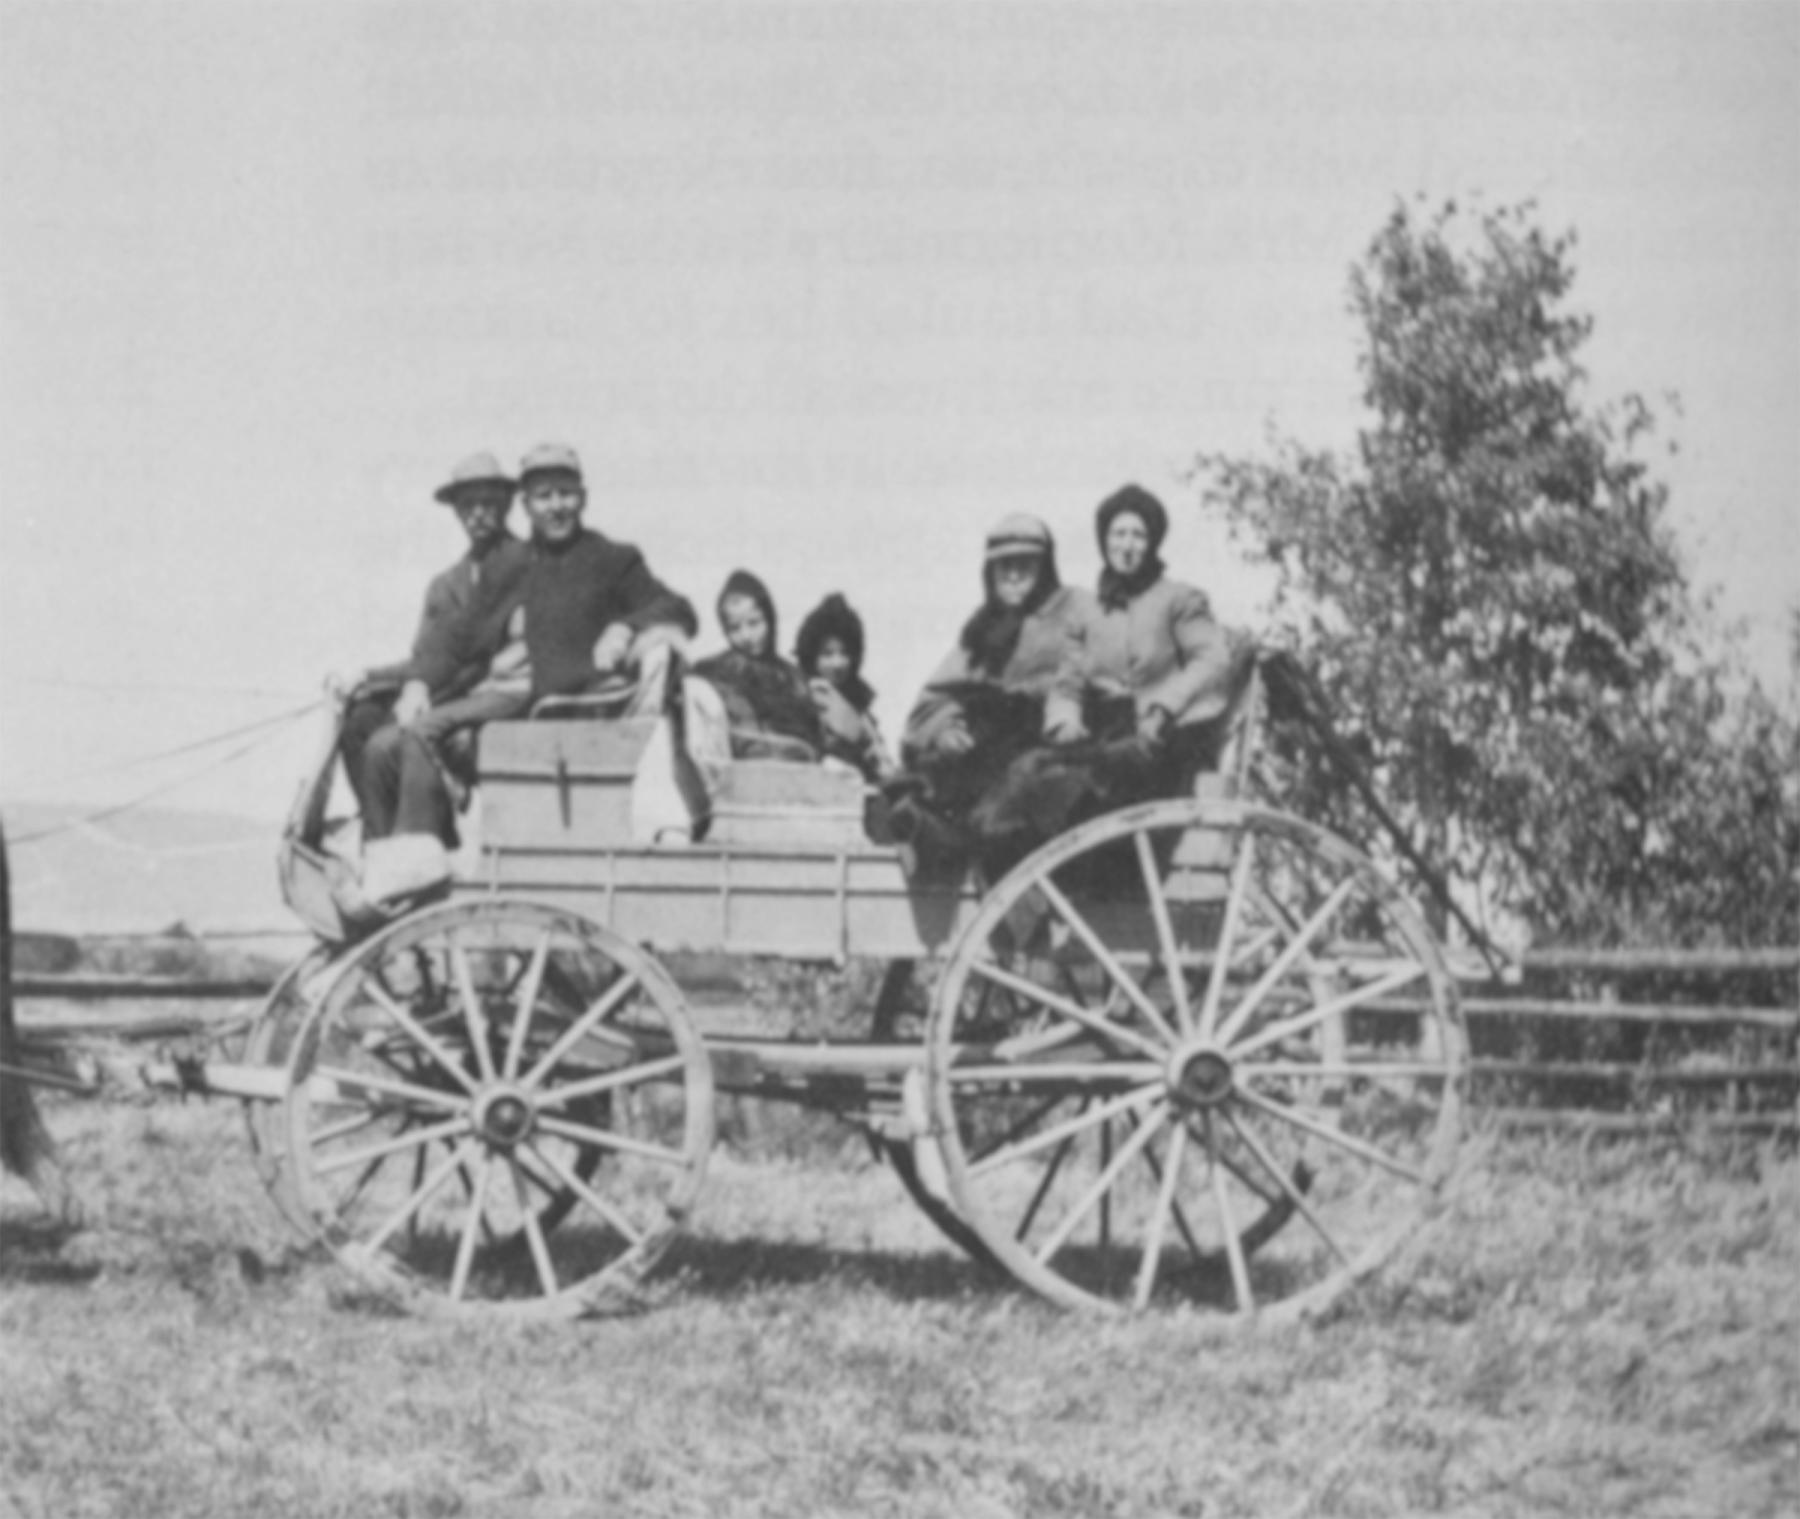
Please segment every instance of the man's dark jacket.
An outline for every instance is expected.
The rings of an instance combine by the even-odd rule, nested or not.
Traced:
[[[503,645],[506,618],[519,601],[532,557],[528,543],[507,535],[479,559],[466,555],[434,578],[428,587],[410,659],[369,672],[374,680],[403,682],[414,678],[427,684],[434,702],[440,703],[466,693],[485,675],[490,660]]]
[[[692,636],[699,626],[691,603],[661,583],[649,570],[639,550],[584,528],[564,544],[552,545],[537,537],[519,546],[516,559],[509,553],[504,575],[493,577],[432,644],[432,658],[419,674],[426,680],[475,665],[482,669],[506,641],[507,626],[515,610],[523,606],[527,649],[533,678],[532,699],[581,691],[599,678],[593,659],[594,645],[607,627],[619,621],[637,631],[658,624],[673,624]]]
[[[608,625],[623,623],[638,632],[657,624],[674,624],[691,636],[698,628],[692,604],[660,582],[650,571],[640,551],[633,545],[613,542],[585,527],[565,544],[555,545],[533,538],[530,564],[522,586],[526,638],[533,677],[533,698],[577,692],[592,684],[599,674],[593,662],[594,646]]]

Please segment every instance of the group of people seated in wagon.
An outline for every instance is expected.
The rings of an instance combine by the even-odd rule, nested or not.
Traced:
[[[753,759],[819,764],[851,770],[868,784],[887,832],[926,859],[972,861],[992,875],[1074,823],[1133,801],[1183,792],[1217,757],[1221,723],[1241,675],[1244,649],[1213,617],[1204,593],[1167,575],[1160,551],[1170,524],[1163,503],[1135,484],[1111,494],[1095,511],[1101,566],[1095,590],[1062,583],[1051,529],[1035,517],[1011,514],[993,526],[981,546],[981,597],[908,715],[894,755],[874,719],[874,693],[864,680],[865,626],[842,593],[830,593],[800,621],[791,661],[781,650],[779,613],[765,583],[747,569],[732,572],[714,603],[724,649],[696,657],[700,628],[693,604],[657,577],[638,548],[609,539],[582,521],[588,497],[574,449],[553,443],[529,451],[514,476],[486,453],[463,460],[437,494],[466,529],[469,551],[431,583],[410,657],[350,680],[338,749],[361,812],[367,897],[398,899],[442,876],[474,770],[474,737],[484,723],[533,716],[672,718],[685,754],[709,782],[730,764]],[[524,504],[530,536],[517,538],[506,523],[515,498]],[[703,808],[690,836],[704,833]]]

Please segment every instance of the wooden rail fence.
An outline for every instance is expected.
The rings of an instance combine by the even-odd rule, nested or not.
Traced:
[[[1579,976],[1614,980],[1647,975],[1706,979],[1756,977],[1788,1005],[1704,1002],[1633,1002],[1606,996],[1596,1000],[1511,991],[1484,968],[1460,967],[1463,1011],[1478,1046],[1525,1027],[1643,1028],[1650,1043],[1674,1029],[1715,1036],[1722,1030],[1741,1031],[1740,1049],[1668,1051],[1645,1050],[1644,1058],[1629,1060],[1476,1053],[1469,1064],[1480,1095],[1512,1083],[1585,1090],[1588,1099],[1576,1105],[1516,1107],[1489,1100],[1480,1105],[1489,1116],[1511,1126],[1637,1131],[1697,1123],[1716,1129],[1800,1132],[1800,1006],[1796,1006],[1799,948],[1727,951],[1556,949],[1526,953],[1506,979],[1510,983]],[[21,1004],[192,1001],[246,1004],[266,997],[276,978],[269,974],[222,977],[15,971],[12,991]],[[204,1014],[35,1010],[22,1005],[18,1013],[19,1034],[27,1045],[42,1047],[84,1038],[159,1039],[214,1032],[245,1021],[253,1010],[239,1005]],[[1711,1089],[1713,1106],[1694,1107],[1691,1094]],[[1595,1103],[1595,1088],[1613,1095],[1613,1103]],[[1638,1100],[1632,1111],[1615,1106],[1626,1096]]]

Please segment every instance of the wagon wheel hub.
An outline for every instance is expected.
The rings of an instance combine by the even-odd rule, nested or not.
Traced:
[[[485,1093],[478,1099],[475,1117],[476,1129],[488,1143],[496,1148],[511,1149],[524,1141],[532,1132],[535,1120],[534,1107],[525,1094],[512,1087],[501,1087]]]
[[[1179,1105],[1191,1109],[1215,1108],[1228,1100],[1235,1088],[1233,1068],[1226,1056],[1216,1048],[1202,1047],[1178,1051],[1170,1063],[1166,1079],[1172,1100]]]

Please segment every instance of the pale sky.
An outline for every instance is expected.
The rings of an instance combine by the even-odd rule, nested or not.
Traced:
[[[83,774],[249,722],[316,694],[323,674],[401,655],[427,578],[459,552],[459,532],[430,494],[461,454],[568,440],[586,461],[592,525],[636,543],[706,615],[725,572],[742,564],[770,580],[790,633],[824,592],[842,588],[864,614],[889,731],[978,595],[978,545],[990,519],[1028,509],[1056,530],[1066,579],[1093,578],[1092,507],[1130,478],[1164,495],[1177,521],[1166,556],[1232,620],[1254,626],[1261,592],[1182,478],[1199,450],[1255,451],[1270,424],[1312,445],[1346,444],[1359,420],[1347,273],[1400,197],[1538,203],[1545,227],[1577,231],[1575,306],[1593,313],[1592,398],[1645,393],[1680,452],[1659,462],[1698,579],[1749,625],[1759,670],[1783,679],[1785,609],[1800,593],[1800,15],[1795,4],[865,4],[29,5],[0,1],[0,799],[119,800],[197,763]],[[167,804],[279,815],[307,744],[297,735],[169,796]]]

